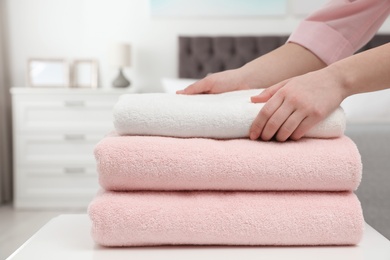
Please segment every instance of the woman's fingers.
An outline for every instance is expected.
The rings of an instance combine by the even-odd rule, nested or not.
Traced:
[[[306,117],[307,116],[298,111],[294,111],[278,130],[276,136],[276,140],[282,142],[283,142],[290,138]]]
[[[195,94],[215,94],[242,89],[248,89],[242,81],[241,73],[238,68],[234,70],[228,70],[221,72],[211,74],[189,86],[182,90],[175,92],[178,94],[186,94],[190,95]]]
[[[270,140],[273,136],[275,136],[278,131],[286,121],[290,118],[294,111],[294,108],[284,100],[282,104],[275,112],[267,121],[264,127],[260,136],[262,140],[266,141]]]
[[[267,89],[265,90],[258,95],[254,96],[251,97],[251,102],[254,103],[263,103],[268,101],[272,96],[273,95],[269,92],[267,92]]]
[[[250,129],[250,139],[255,140],[259,138],[267,122],[271,117],[283,103],[283,99],[279,96],[274,96],[264,105],[253,122]]]
[[[210,87],[203,81],[205,81],[204,79],[199,81],[198,81],[190,85],[184,89],[182,90],[177,91],[176,94],[187,94],[189,95],[194,94],[198,94],[207,92],[207,91]]]
[[[320,121],[320,119],[312,116],[309,116],[305,118],[295,130],[291,136],[290,135],[290,139],[294,140],[298,140],[302,138],[310,129]]]
[[[262,103],[266,102],[281,88],[286,84],[288,80],[286,80],[279,83],[267,88],[258,95],[256,96],[251,97],[251,102],[254,103]]]
[[[251,97],[251,101],[254,103],[267,102],[260,111],[251,126],[250,131],[250,139],[255,140],[261,136],[269,140],[273,136],[269,137],[269,136],[276,126],[282,119],[281,125],[287,118],[285,113],[292,113],[293,111],[285,112],[281,114],[277,114],[277,118],[271,120],[270,124],[267,131],[263,134],[264,128],[268,123],[268,122],[273,115],[282,105],[284,101],[283,95],[275,95],[279,90],[285,86],[288,81],[289,80],[285,80],[266,89],[261,93],[257,96]],[[273,135],[278,130],[276,129]],[[284,117],[284,120],[281,118]]]

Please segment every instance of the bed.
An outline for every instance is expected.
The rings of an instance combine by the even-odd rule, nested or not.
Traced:
[[[357,193],[362,205],[366,221],[390,240],[390,118],[390,90],[380,91],[380,92],[357,95],[347,99],[342,103],[347,115],[347,133],[356,143],[362,156],[363,166],[363,179]],[[237,68],[250,61],[284,44],[288,36],[273,36],[219,37],[201,36],[197,37],[189,36],[180,36],[179,41],[179,62],[178,75],[183,81],[185,85],[210,73]],[[366,50],[390,42],[390,35],[377,35],[359,51]]]

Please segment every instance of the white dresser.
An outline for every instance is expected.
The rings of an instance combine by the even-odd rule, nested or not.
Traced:
[[[14,178],[14,207],[19,208],[47,208],[86,207],[98,190],[98,180],[93,152],[94,147],[101,138],[113,129],[112,118],[112,108],[120,95],[126,93],[130,93],[132,89],[127,90],[117,89],[58,89],[12,88],[13,130]]]

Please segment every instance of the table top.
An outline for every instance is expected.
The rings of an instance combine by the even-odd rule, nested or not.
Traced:
[[[367,224],[365,226],[365,230],[363,238],[361,242],[358,246],[331,246],[309,247],[264,247],[242,246],[235,247],[229,246],[170,246],[148,247],[110,248],[101,247],[95,244],[90,236],[91,222],[86,214],[73,214],[69,215],[61,215],[51,220],[7,259],[13,260],[22,259],[38,259],[42,260],[51,259],[61,260],[66,259],[76,260],[81,259],[85,260],[92,259],[96,260],[111,259],[119,260],[124,259],[141,259],[145,260],[152,259],[225,259],[271,259],[275,260],[282,259],[297,259],[301,260],[310,259],[322,260],[329,259],[333,260],[344,259],[353,260],[376,259],[374,260],[390,259],[390,241],[388,240]]]

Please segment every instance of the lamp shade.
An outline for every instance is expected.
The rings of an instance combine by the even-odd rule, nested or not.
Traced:
[[[126,67],[130,67],[131,65],[131,48],[129,44],[121,43],[116,43],[118,44],[113,44],[110,48],[110,62],[112,66],[119,68]]]

